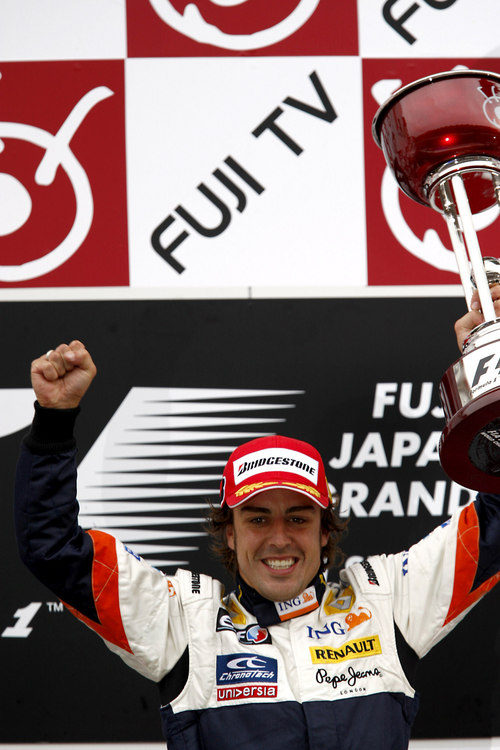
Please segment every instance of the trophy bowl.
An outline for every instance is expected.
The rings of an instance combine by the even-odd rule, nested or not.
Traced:
[[[431,205],[434,191],[435,208],[441,210],[441,198],[435,188],[444,175],[453,171],[455,159],[462,159],[461,169],[472,213],[487,209],[495,203],[494,183],[485,176],[491,163],[500,171],[500,74],[486,71],[468,70],[452,70],[422,78],[396,91],[379,109],[373,121],[372,131],[375,141],[383,150],[386,160],[402,190],[412,199],[424,205]],[[464,169],[464,159],[469,163]]]

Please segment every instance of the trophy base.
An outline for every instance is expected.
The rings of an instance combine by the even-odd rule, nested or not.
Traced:
[[[440,393],[447,421],[441,436],[439,449],[441,465],[450,478],[462,486],[484,492],[500,494],[500,371],[499,342],[481,347],[465,355],[447,370],[440,384]]]

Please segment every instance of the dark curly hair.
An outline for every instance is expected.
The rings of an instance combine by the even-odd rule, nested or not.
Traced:
[[[210,548],[215,557],[223,564],[230,574],[234,577],[238,569],[236,554],[227,544],[226,531],[227,526],[233,522],[233,510],[225,506],[215,506],[209,502],[209,509],[206,519],[205,529],[210,538]],[[323,568],[327,569],[340,562],[344,559],[344,555],[339,546],[340,539],[345,532],[349,519],[341,520],[338,513],[339,495],[335,493],[332,497],[332,504],[327,508],[321,510],[321,530],[328,532],[328,540],[321,550]]]

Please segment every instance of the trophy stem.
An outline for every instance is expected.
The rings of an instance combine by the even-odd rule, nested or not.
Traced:
[[[459,219],[453,199],[449,180],[445,180],[439,184],[439,191],[445,219],[447,224],[455,256],[462,285],[464,290],[468,310],[471,310],[471,302],[473,291],[473,287],[470,275],[469,261]]]
[[[467,263],[467,255],[471,265],[485,322],[492,322],[497,319],[488,283],[484,269],[482,256],[473,222],[471,210],[461,174],[455,174],[440,185],[440,194],[443,200],[443,206],[449,230],[469,311],[470,309],[472,294],[472,286],[469,278],[469,268],[465,274],[465,267]],[[454,201],[452,200],[449,182],[454,195]]]
[[[455,175],[451,178],[452,186],[457,204],[458,211],[462,224],[462,229],[469,255],[474,275],[483,314],[485,322],[492,322],[496,320],[496,316],[494,306],[485,272],[484,271],[483,260],[472,218],[469,202],[462,177],[461,175]]]

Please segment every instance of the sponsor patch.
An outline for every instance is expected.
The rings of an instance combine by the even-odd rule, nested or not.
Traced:
[[[123,545],[126,552],[136,559],[140,561],[141,559],[141,557],[130,548],[126,545],[125,544]]]
[[[303,476],[316,485],[318,480],[318,461],[297,451],[281,448],[268,448],[247,455],[234,462],[234,478],[235,484],[239,484],[255,474],[261,474],[267,471],[272,472],[278,472],[291,473]]]
[[[176,596],[176,591],[174,586],[170,580],[167,581],[168,589],[168,594],[170,598]]]
[[[192,572],[191,575],[191,592],[194,594],[201,594],[201,585],[200,574],[198,573]]]
[[[307,637],[311,639],[318,640],[335,635],[343,635],[347,632],[359,626],[364,622],[369,621],[372,617],[372,613],[368,608],[360,606],[357,612],[349,612],[342,621],[341,619],[327,621],[321,629],[316,629],[310,626],[306,626]]]
[[[277,697],[277,659],[257,655],[253,653],[239,653],[241,654],[217,655],[216,672],[217,700],[221,701],[252,697]]]
[[[346,672],[330,675],[325,668],[318,668],[316,674],[316,682],[320,684],[330,684],[333,690],[337,690],[338,687],[349,688],[339,691],[339,695],[343,695],[356,692],[365,692],[367,688],[358,684],[371,677],[382,677],[382,672],[376,667],[372,669],[362,670],[355,670],[351,665]]]
[[[376,655],[382,653],[379,636],[375,635],[365,638],[356,639],[348,642],[342,646],[337,648],[327,648],[309,647],[313,664],[326,664],[337,663],[353,659]]]
[[[255,623],[241,629],[236,628],[229,613],[225,610],[221,608],[218,613],[216,631],[229,631],[235,633],[239,643],[257,645],[257,644],[272,643],[271,636],[268,630]]]
[[[334,599],[334,595],[333,591],[330,591],[324,605],[324,610],[326,614],[341,614],[349,612],[352,608],[356,599],[354,592],[351,586],[349,586],[343,590],[341,595]]]
[[[220,702],[230,700],[234,700],[250,698],[257,698],[262,697],[273,698],[277,697],[277,685],[249,685],[242,687],[226,687],[217,689],[217,700]]]
[[[366,560],[362,560],[361,565],[365,571],[368,579],[368,583],[371,585],[379,586],[378,580],[374,570],[370,563]]]
[[[345,621],[348,626],[348,631],[371,619],[372,617],[372,613],[368,608],[360,606],[357,613],[353,612],[349,613],[345,618]]]
[[[409,555],[408,551],[404,551],[402,554],[402,576],[406,576],[408,572],[408,567]]]
[[[279,617],[281,621],[285,621],[300,614],[304,614],[315,609],[319,606],[314,586],[310,586],[301,594],[293,599],[281,602],[275,602],[275,606]]]

